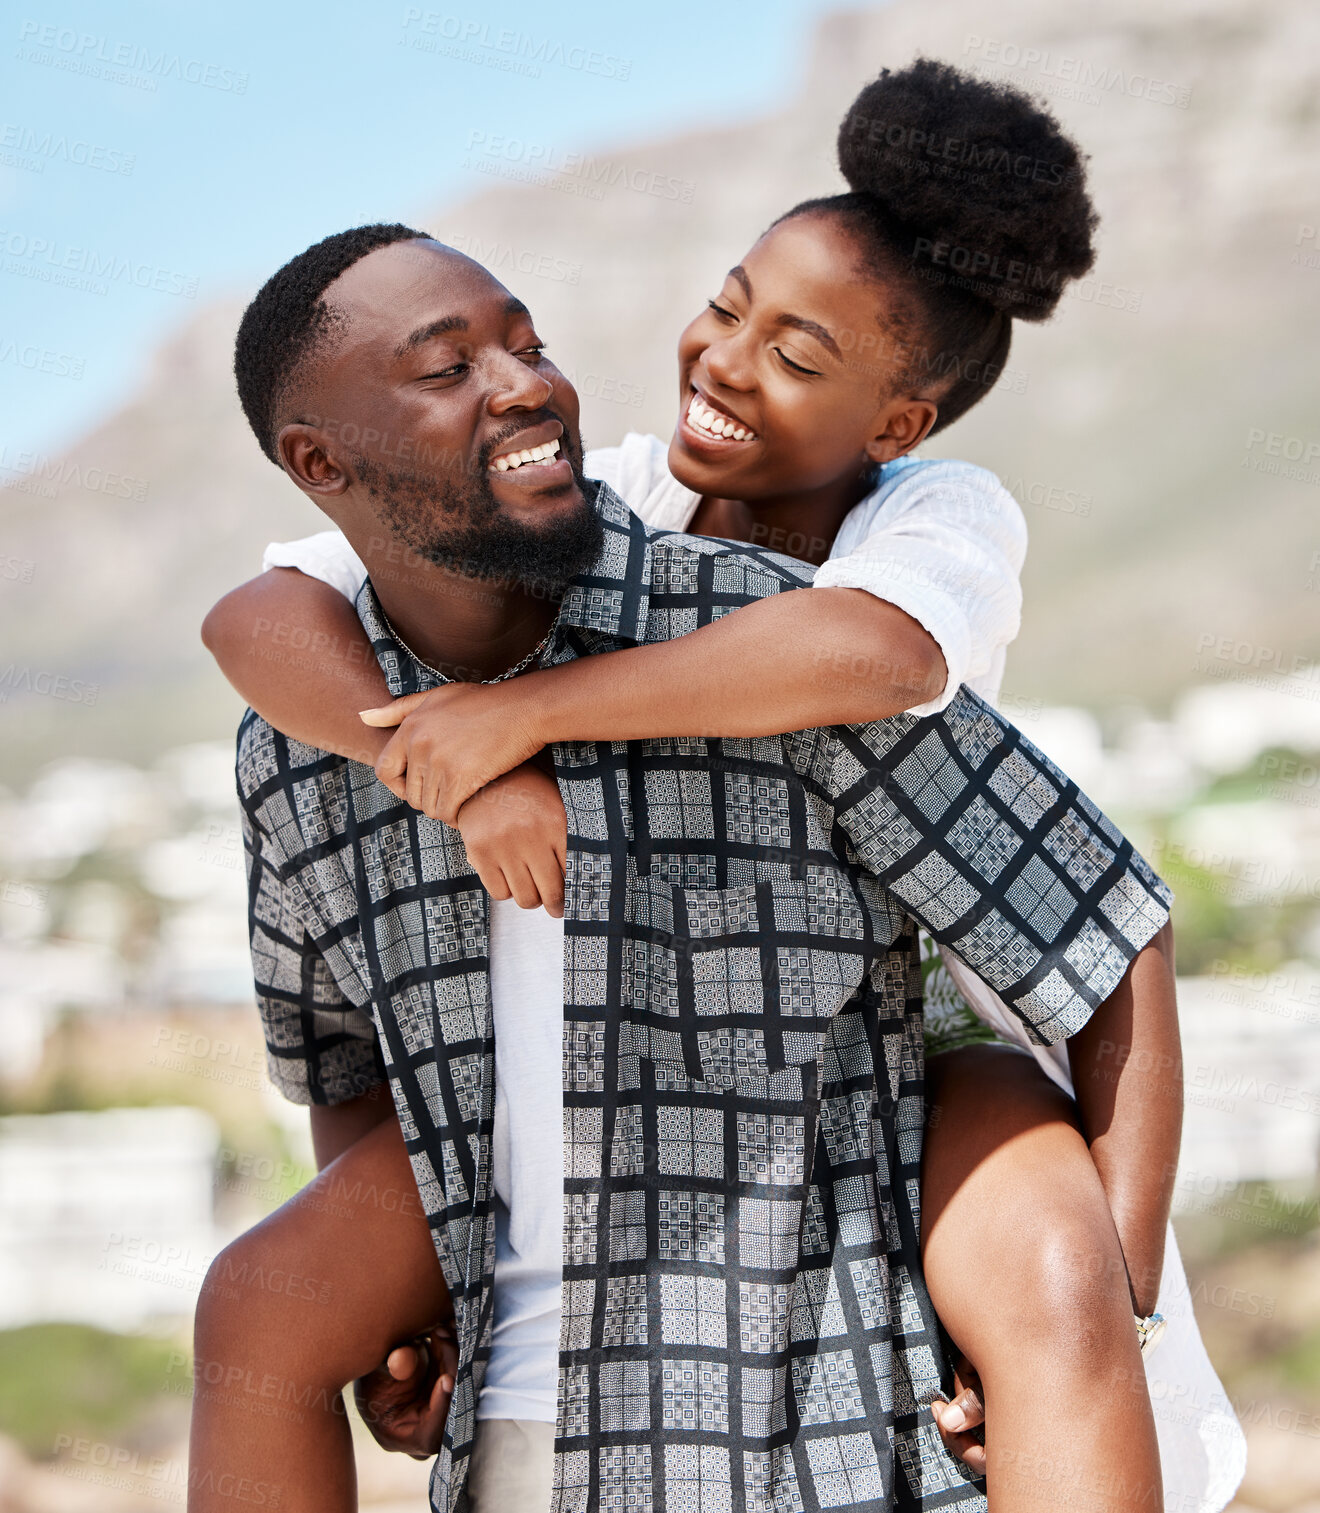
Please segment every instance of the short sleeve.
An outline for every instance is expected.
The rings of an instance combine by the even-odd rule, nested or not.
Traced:
[[[991,472],[962,461],[910,461],[892,485],[885,485],[846,520],[833,555],[816,573],[814,587],[858,587],[895,605],[920,623],[939,645],[949,671],[945,687],[935,699],[910,711],[917,715],[934,714],[947,707],[963,683],[992,698],[1002,674],[1005,649],[1018,633],[1022,600],[1020,578],[1027,542],[1026,524],[1018,503]]]
[[[263,555],[263,571],[276,567],[294,568],[329,585],[353,602],[367,577],[365,565],[339,530],[329,530],[289,542],[268,544]]]
[[[1055,765],[983,701],[963,689],[942,714],[919,720],[911,716],[819,733],[821,742],[811,760],[812,774],[830,795],[836,821],[861,863],[941,946],[947,946],[1013,1009],[1035,1044],[1052,1044],[1075,1034],[1117,988],[1132,960],[1168,920],[1172,893],[1118,829]]]
[[[298,1104],[337,1104],[358,1096],[387,1079],[370,1011],[353,1003],[338,985],[300,912],[295,889],[283,879],[270,858],[267,839],[245,813],[243,826],[249,881],[249,927],[256,996],[266,1042],[268,1075],[281,1095]]]

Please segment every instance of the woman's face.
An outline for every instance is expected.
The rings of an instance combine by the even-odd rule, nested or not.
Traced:
[[[856,243],[834,217],[808,213],[772,227],[726,277],[721,293],[684,331],[679,340],[680,414],[669,450],[670,471],[686,486],[703,495],[750,502],[819,489],[858,472],[866,462],[885,462],[913,447],[934,420],[934,407],[890,392],[899,363],[896,313],[883,283],[860,272]]]

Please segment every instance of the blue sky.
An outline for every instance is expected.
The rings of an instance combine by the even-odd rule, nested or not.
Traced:
[[[19,0],[0,25],[0,444],[49,452],[71,440],[132,394],[156,345],[204,302],[249,291],[282,260],[325,233],[359,221],[407,219],[477,186],[461,165],[466,132],[477,126],[527,135],[565,152],[625,141],[688,124],[741,118],[773,107],[798,84],[806,43],[828,0],[742,0],[712,9],[650,4],[533,5],[522,0],[420,0],[413,5],[352,0],[231,0],[225,5]],[[522,57],[522,73],[499,66]]]

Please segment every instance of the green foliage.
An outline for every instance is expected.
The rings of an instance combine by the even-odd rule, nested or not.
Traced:
[[[1275,1359],[1280,1377],[1290,1388],[1316,1396],[1320,1395],[1320,1327],[1311,1330],[1288,1345]]]
[[[1251,878],[1215,871],[1193,863],[1182,848],[1169,842],[1166,829],[1146,854],[1176,895],[1173,916],[1177,942],[1177,968],[1180,976],[1204,975],[1219,963],[1253,972],[1269,972],[1308,954],[1306,943],[1316,919],[1315,901],[1306,897],[1252,899]]]
[[[1216,1262],[1258,1246],[1295,1246],[1320,1230],[1320,1195],[1312,1182],[1274,1183],[1259,1181],[1238,1183],[1226,1189],[1223,1194],[1178,1217],[1176,1224],[1180,1241],[1199,1264]]]
[[[80,1324],[49,1323],[0,1332],[0,1432],[18,1441],[35,1458],[53,1457],[59,1434],[102,1439],[119,1445],[168,1408],[171,1388],[180,1389],[173,1403],[187,1405],[192,1373],[185,1354],[168,1342],[141,1336],[117,1334]]]

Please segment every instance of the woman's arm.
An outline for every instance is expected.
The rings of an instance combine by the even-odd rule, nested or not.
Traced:
[[[557,740],[605,741],[688,736],[757,736],[822,726],[865,723],[891,716],[932,698],[944,687],[947,672],[935,639],[902,610],[858,588],[792,590],[746,605],[711,624],[671,641],[589,657],[491,686],[453,685],[370,712],[373,724],[405,722],[378,760],[377,771],[388,783],[408,772],[408,802],[449,822],[470,794]]]
[[[229,593],[208,613],[203,625],[202,638],[237,691],[274,727],[301,742],[362,762],[374,764],[387,742],[389,733],[363,724],[358,712],[389,698],[389,690],[370,643],[347,597],[328,583],[296,569],[275,567]],[[554,779],[529,766],[494,782],[453,817],[482,885],[497,899],[513,898],[524,908],[543,906],[556,918],[562,914],[566,818]],[[339,1110],[313,1110],[314,1129],[319,1118],[337,1128],[345,1117]],[[406,773],[399,772],[388,784],[398,797],[407,799]]]
[[[386,743],[381,733],[363,724],[358,712],[389,699],[389,690],[370,643],[350,602],[336,589],[297,570],[283,567],[270,569],[226,595],[206,614],[201,637],[232,685],[260,716],[291,738],[360,762],[374,763]]]
[[[758,736],[829,725],[866,723],[895,715],[934,696],[944,686],[945,665],[937,643],[921,625],[900,609],[858,588],[793,590],[751,603],[688,635],[669,641],[572,663],[545,672],[529,690],[545,740],[622,740],[668,736]],[[606,699],[599,679],[610,677]]]
[[[1136,957],[1118,989],[1067,1044],[1083,1128],[1116,1225],[1137,1313],[1145,1317],[1156,1306],[1180,1143],[1183,1105],[1182,1063],[1174,981],[1172,928],[1168,923]]]
[[[312,1105],[309,1109],[312,1143],[318,1171],[322,1170],[382,1123],[398,1118],[390,1089],[386,1083],[380,1083],[358,1097],[334,1105]]]

